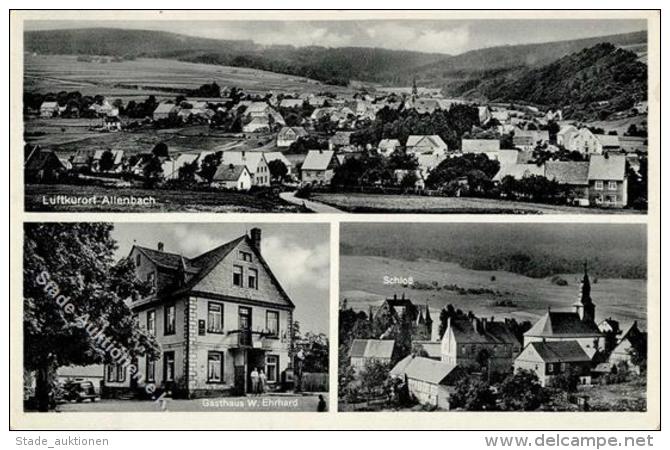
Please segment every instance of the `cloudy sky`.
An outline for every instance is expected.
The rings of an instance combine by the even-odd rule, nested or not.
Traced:
[[[259,44],[270,45],[276,44],[300,46],[315,45],[330,47],[360,46],[454,54],[485,47],[555,41],[607,35],[646,30],[646,21],[624,19],[606,20],[505,20],[361,20],[339,21],[104,21],[26,21],[25,30],[97,27],[107,27],[160,30],[200,37],[241,40],[252,40]]]
[[[164,242],[166,252],[182,254],[186,257],[194,257],[243,235],[256,225],[262,229],[262,238],[261,251],[280,282],[296,305],[295,319],[300,321],[303,332],[310,331],[328,333],[329,297],[330,270],[329,265],[330,252],[329,235],[329,224],[237,224],[233,223],[219,224],[172,224],[162,223],[136,224],[120,223],[115,225],[113,235],[118,243],[117,257],[121,258],[127,256],[134,243],[155,249],[158,242]]]

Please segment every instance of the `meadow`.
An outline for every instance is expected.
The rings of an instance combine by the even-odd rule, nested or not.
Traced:
[[[456,197],[434,197],[414,195],[370,194],[348,193],[314,193],[310,198],[314,200],[348,212],[357,213],[429,213],[488,214],[625,214],[638,213],[630,209],[618,209],[588,208],[493,199]]]
[[[116,62],[110,61],[105,63],[78,61],[76,56],[66,55],[44,55],[24,54],[24,91],[44,93],[63,91],[78,91],[85,95],[102,95],[112,98],[121,98],[124,102],[146,98],[149,95],[155,95],[158,99],[175,97],[174,89],[194,89],[204,84],[214,81],[222,87],[238,87],[250,92],[265,92],[270,91],[299,93],[329,91],[337,93],[348,92],[347,88],[328,85],[307,78],[253,69],[185,62],[163,59],[141,58]]]
[[[358,256],[340,255],[340,301],[346,299],[350,307],[367,312],[370,305],[378,307],[385,298],[404,293],[416,304],[428,304],[434,321],[438,320],[440,310],[449,303],[465,311],[471,311],[482,317],[509,317],[534,322],[550,308],[557,311],[571,311],[575,302],[579,297],[581,273],[557,274],[568,283],[563,287],[552,282],[552,277],[532,278],[504,271],[484,271],[466,269],[455,263],[426,260],[409,261],[377,256]],[[646,328],[646,280],[594,278],[591,295],[596,307],[596,317],[598,321],[611,317],[625,325],[637,319],[642,328]],[[494,291],[498,293],[472,294],[461,294],[451,289],[431,290],[384,284],[384,276],[412,277],[414,281],[426,284],[437,282],[439,286],[454,285],[474,291]],[[515,306],[497,306],[504,301],[508,301]]]

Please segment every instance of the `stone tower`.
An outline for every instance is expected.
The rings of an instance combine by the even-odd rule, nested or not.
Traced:
[[[589,323],[595,323],[595,306],[591,298],[591,287],[588,273],[587,264],[585,261],[584,266],[584,275],[581,283],[580,298],[575,305],[576,311],[579,315],[582,322]]]

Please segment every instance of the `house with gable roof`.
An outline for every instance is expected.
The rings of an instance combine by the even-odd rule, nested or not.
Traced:
[[[255,186],[269,186],[271,183],[271,176],[268,165],[263,152],[257,151],[249,151],[243,150],[227,151],[222,148],[215,148],[214,151],[223,151],[221,161],[221,165],[227,165],[246,166],[252,176],[252,184]]]
[[[576,341],[555,341],[549,342],[537,341],[528,344],[514,362],[514,370],[522,369],[532,371],[538,376],[539,381],[542,386],[551,386],[556,377],[569,372],[578,374],[581,384],[591,384],[591,359]]]
[[[155,361],[140,355],[134,363],[142,377],[130,377],[128,360],[105,365],[105,396],[131,395],[151,384],[171,392],[173,396],[189,398],[216,395],[240,395],[249,392],[251,387],[250,374],[254,368],[262,368],[267,375],[268,390],[278,389],[283,373],[291,366],[292,330],[294,304],[264,258],[261,247],[261,229],[254,228],[246,234],[195,257],[187,257],[166,251],[160,242],[156,250],[134,244],[128,256],[134,263],[136,277],[152,285],[152,292],[145,297],[133,299],[130,307],[140,326],[155,337],[161,348],[161,356]]]
[[[610,154],[606,155],[591,155],[588,169],[589,199],[592,204],[599,206],[616,207],[620,208],[626,206],[628,202],[628,198],[626,168],[626,156],[618,154]]]
[[[368,363],[375,362],[390,364],[394,355],[395,347],[395,341],[384,339],[353,339],[350,351],[350,362],[355,371],[359,371],[365,368]]]
[[[444,410],[450,410],[450,396],[455,390],[456,383],[468,375],[460,366],[441,361],[419,356],[409,355],[397,363],[390,372],[391,377],[401,378],[406,381],[410,395],[417,399],[419,403],[434,406]]]
[[[301,167],[301,180],[303,184],[308,184],[325,185],[329,184],[333,177],[335,168],[340,165],[334,151],[330,150],[309,150],[305,159]]]
[[[491,160],[499,160],[500,140],[496,139],[462,139],[461,146],[461,150],[463,154],[471,153],[476,154],[484,154]]]

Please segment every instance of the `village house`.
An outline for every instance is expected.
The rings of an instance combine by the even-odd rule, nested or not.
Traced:
[[[599,329],[595,322],[595,313],[596,307],[591,298],[591,285],[586,266],[585,265],[580,291],[580,299],[575,303],[573,312],[556,312],[550,310],[537,321],[529,330],[524,333],[524,346],[534,342],[574,341],[578,343],[587,355],[591,358],[605,349],[605,336]]]
[[[299,108],[303,106],[304,100],[302,99],[297,99],[283,98],[279,104],[280,109],[281,108]]]
[[[265,118],[258,117],[254,117],[247,123],[242,126],[242,131],[245,133],[268,132],[271,130],[270,122]]]
[[[97,117],[117,117],[119,114],[119,110],[111,105],[107,100],[103,100],[102,103],[93,103],[89,108],[89,110],[93,111]]]
[[[610,354],[608,361],[611,366],[617,366],[624,362],[629,369],[639,374],[641,369],[638,365],[634,364],[631,353],[637,352],[646,356],[647,338],[647,333],[640,330],[636,321],[624,329],[616,345]]]
[[[91,171],[94,172],[121,173],[123,170],[124,150],[111,150],[112,158],[111,167],[107,169],[103,170],[101,166],[101,160],[103,156],[108,150],[96,150],[94,153],[92,162],[91,167]]]
[[[530,130],[517,130],[514,131],[513,142],[514,146],[523,150],[533,150],[539,145],[541,145],[549,141],[549,136],[548,131]]]
[[[333,177],[335,169],[339,164],[334,151],[330,150],[309,150],[301,168],[301,180],[303,184],[328,185]]]
[[[280,126],[284,126],[285,122],[282,116],[266,102],[251,102],[246,108],[243,114],[244,118],[251,118],[251,122],[258,118],[254,127],[258,129],[262,128],[260,124],[265,123],[268,128],[275,124]],[[247,132],[254,132],[252,131],[244,131]]]
[[[410,395],[422,404],[437,407],[443,410],[450,410],[450,396],[455,390],[456,383],[468,375],[460,366],[424,357],[410,355],[397,363],[390,372],[391,376],[405,380]]]
[[[602,155],[591,155],[589,163],[588,175],[589,191],[589,200],[591,204],[598,206],[614,207],[621,208],[626,206],[628,202],[627,193],[626,158],[622,154]]]
[[[53,117],[58,115],[59,111],[58,107],[58,103],[54,101],[46,101],[41,104],[40,109],[40,117]]]
[[[166,119],[172,115],[175,115],[180,109],[173,103],[169,101],[165,101],[158,104],[156,108],[153,112],[153,119],[155,120]]]
[[[574,205],[585,206],[589,206],[589,182],[588,178],[589,170],[589,162],[575,161],[547,161],[545,164],[545,176],[548,180],[552,180],[568,188],[567,195],[567,202]]]
[[[271,177],[268,165],[263,152],[257,151],[223,151],[221,161],[221,165],[235,165],[246,166],[250,173],[251,173],[253,186],[270,186],[271,182]],[[214,149],[214,151],[219,151],[219,149]]]
[[[245,165],[221,164],[218,168],[212,179],[211,185],[212,187],[244,191],[250,189],[252,185],[252,176],[248,169]]]
[[[382,139],[378,145],[378,151],[381,155],[386,157],[390,156],[393,152],[401,146],[401,145],[398,139]]]
[[[390,364],[394,355],[395,347],[395,343],[393,340],[373,339],[353,339],[350,351],[350,362],[353,369],[357,371],[364,369],[366,365],[373,362],[377,362],[386,364]]]
[[[499,160],[500,140],[496,139],[462,139],[461,146],[461,150],[464,155],[469,153],[476,154],[483,154],[492,160]]]
[[[479,121],[480,125],[485,125],[490,119],[491,121],[492,116],[490,108],[487,106],[478,106],[477,109],[478,109],[478,113]]]
[[[591,360],[577,341],[553,341],[549,342],[535,341],[528,344],[514,362],[515,371],[521,369],[532,371],[538,376],[539,381],[542,386],[552,386],[555,377],[568,373],[573,373],[579,376],[580,384],[591,384]]]
[[[261,229],[254,228],[247,234],[193,258],[165,251],[161,242],[156,250],[137,245],[133,246],[128,257],[135,265],[136,277],[153,285],[153,292],[146,297],[133,300],[130,307],[140,326],[155,337],[161,348],[161,355],[156,361],[140,356],[134,362],[140,376],[132,376],[128,369],[129,360],[106,365],[104,395],[112,397],[133,395],[149,383],[171,392],[174,397],[194,397],[244,394],[250,392],[252,369],[263,369],[267,376],[268,390],[279,389],[284,371],[292,366],[291,348],[294,305],[262,255]]]
[[[308,134],[303,127],[284,127],[278,132],[276,142],[277,147],[288,147],[302,137],[306,137]]]
[[[122,125],[121,119],[117,116],[104,116],[102,119],[102,126],[104,130],[111,131],[121,131]]]
[[[337,131],[334,135],[329,138],[328,144],[329,150],[337,150],[350,145],[350,139],[353,132],[343,131]]]
[[[508,322],[504,321],[495,321],[493,317],[489,318],[479,318],[470,314],[466,317],[448,317],[447,326],[441,341],[441,347],[442,361],[454,365],[459,365],[465,368],[484,369],[492,372],[503,373],[510,372],[515,358],[520,352],[523,347],[514,334]],[[481,367],[483,363],[486,367]]]
[[[26,182],[46,182],[57,181],[65,172],[65,168],[56,154],[53,150],[41,149],[36,145],[28,155],[24,164],[24,176]]]
[[[407,153],[420,154],[441,154],[445,155],[448,151],[448,146],[439,135],[410,135],[408,138],[405,146]]]
[[[196,153],[182,153],[175,159],[167,159],[163,162],[162,167],[163,178],[166,180],[175,180],[179,179],[180,175],[180,169],[187,165],[197,163],[199,155]]]

